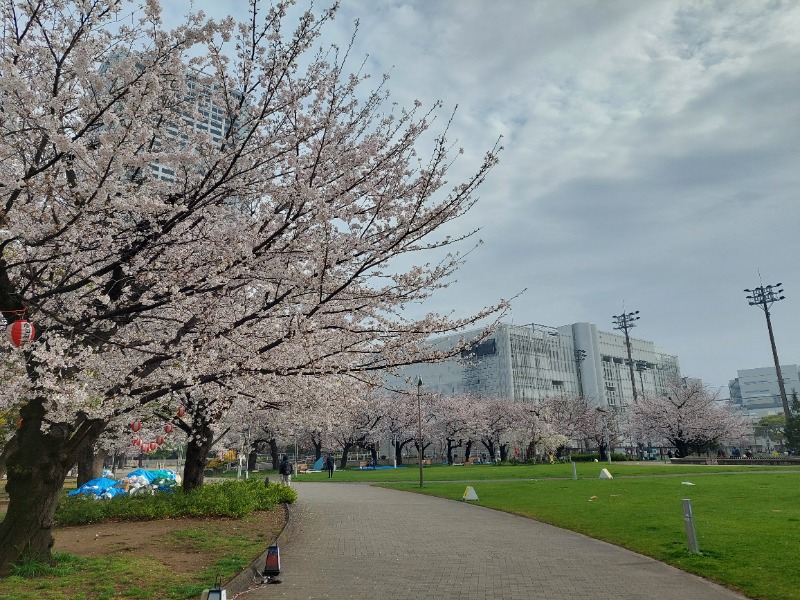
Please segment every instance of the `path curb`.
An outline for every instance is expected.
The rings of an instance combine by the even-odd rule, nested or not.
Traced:
[[[251,564],[239,573],[223,584],[228,600],[232,600],[245,591],[257,585],[260,585],[262,580],[262,572],[265,565],[267,553],[267,548],[260,555],[253,560]],[[289,530],[293,520],[293,512],[290,503],[284,503],[283,506],[286,517],[286,521],[282,529],[278,534],[270,545],[280,545],[288,536]]]

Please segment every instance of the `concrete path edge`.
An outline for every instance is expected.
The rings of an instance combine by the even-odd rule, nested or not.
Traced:
[[[286,518],[285,524],[276,537],[261,554],[254,559],[251,564],[239,573],[223,584],[228,600],[231,600],[241,593],[253,586],[260,583],[262,579],[262,572],[264,567],[269,546],[278,545],[286,538],[290,526],[292,522],[292,509],[290,503],[284,503],[283,507]]]

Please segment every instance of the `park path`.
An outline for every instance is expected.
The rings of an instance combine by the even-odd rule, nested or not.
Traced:
[[[585,536],[530,520],[474,505],[354,483],[297,483],[298,500],[291,508],[290,524],[281,541],[282,572],[279,585],[262,585],[244,592],[241,600],[270,599],[302,599],[423,600],[427,599],[480,600],[500,599],[661,600],[742,600],[743,596],[649,558]]]

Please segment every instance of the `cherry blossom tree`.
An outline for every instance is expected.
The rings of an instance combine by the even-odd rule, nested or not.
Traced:
[[[381,412],[383,416],[381,423],[381,429],[384,435],[392,440],[394,459],[398,465],[403,464],[403,449],[409,444],[413,444],[417,435],[417,407],[416,398],[409,394],[393,392],[381,398]]]
[[[475,415],[479,413],[477,404],[480,400],[469,394],[461,394],[457,395],[438,397],[435,402],[435,415],[432,434],[444,440],[448,465],[454,463],[453,451],[458,448],[465,448],[474,434],[476,429]]]
[[[10,354],[11,367],[0,397],[0,410],[19,405],[23,423],[7,456],[9,509],[0,527],[0,575],[23,556],[50,559],[52,517],[66,472],[114,423],[174,414],[182,403],[192,405],[190,441],[207,444],[217,417],[251,401],[273,377],[373,371],[446,356],[420,346],[426,336],[453,331],[502,312],[505,302],[461,319],[432,314],[420,319],[404,318],[402,306],[423,301],[450,281],[463,258],[454,250],[438,263],[399,270],[398,264],[428,264],[416,255],[452,246],[474,234],[438,239],[435,231],[464,214],[475,202],[474,193],[498,158],[493,148],[471,177],[445,190],[454,148],[443,129],[426,160],[417,155],[420,139],[435,123],[435,108],[387,109],[385,80],[363,95],[366,74],[347,72],[348,49],[313,49],[334,10],[303,14],[293,31],[285,32],[286,2],[269,7],[251,0],[252,17],[237,27],[230,19],[217,23],[195,13],[173,31],[164,29],[157,0],[137,6],[124,0],[33,0],[23,3],[5,1],[0,56],[0,190],[4,198],[0,215],[0,309],[7,321],[24,317],[36,325],[36,339]]]
[[[718,393],[712,393],[697,380],[679,378],[668,382],[665,393],[661,395],[644,397],[630,407],[633,427],[649,434],[655,439],[664,440],[676,448],[678,457],[684,457],[696,452],[703,452],[723,442],[738,439],[744,435],[747,430],[747,421],[728,403],[719,402]]]
[[[368,449],[375,458],[375,444],[377,437],[378,426],[382,417],[381,413],[378,409],[377,399],[364,393],[359,402],[349,403],[337,414],[337,422],[332,431],[331,438],[341,452],[340,468],[346,469],[349,458],[349,453],[357,448]]]
[[[519,418],[518,405],[509,399],[499,398],[479,398],[475,405],[476,409],[475,430],[476,438],[486,449],[493,460],[499,454],[501,460],[507,460],[509,446],[511,442],[511,434],[515,427]]]
[[[557,452],[559,448],[567,444],[570,438],[563,432],[570,432],[568,425],[559,419],[559,415],[552,409],[560,405],[553,402],[548,397],[534,403],[515,403],[515,428],[520,430],[521,436],[527,443],[527,454],[529,459],[535,461],[539,452]]]

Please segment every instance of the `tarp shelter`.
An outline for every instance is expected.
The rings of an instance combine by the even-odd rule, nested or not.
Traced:
[[[324,467],[324,457],[320,457],[315,463],[313,467],[313,470],[318,471],[322,471]]]

